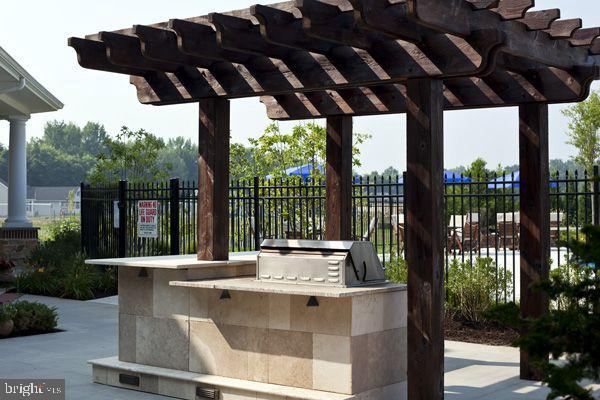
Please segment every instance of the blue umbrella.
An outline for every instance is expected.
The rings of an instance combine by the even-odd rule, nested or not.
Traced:
[[[497,178],[492,181],[493,183],[488,184],[488,189],[503,189],[520,188],[520,171],[518,170],[513,173],[509,173],[503,176]],[[550,182],[550,188],[557,188],[558,186],[557,182]]]
[[[300,166],[297,166],[285,169],[285,174],[289,176],[298,176],[305,180],[311,177],[311,173],[316,169],[322,173],[324,173],[324,169],[323,165],[317,164],[316,166],[311,163]],[[269,174],[265,179],[270,179],[273,177]]]
[[[463,175],[464,174],[458,174],[452,171],[444,171],[444,176],[446,184],[447,183],[467,183],[472,182],[472,179]]]

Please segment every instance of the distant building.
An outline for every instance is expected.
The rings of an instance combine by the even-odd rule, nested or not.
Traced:
[[[34,187],[28,186],[27,190],[26,213],[27,217],[56,217],[68,215],[78,215],[80,212],[81,196],[80,187]],[[6,182],[0,179],[0,217],[7,217],[8,187]]]

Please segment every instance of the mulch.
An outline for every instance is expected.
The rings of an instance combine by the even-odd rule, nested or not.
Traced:
[[[3,304],[11,302],[16,300],[22,296],[22,294],[18,293],[3,293],[5,294],[0,294],[0,304]]]
[[[468,323],[457,319],[451,316],[446,316],[444,321],[445,333],[445,339],[455,341],[472,343],[499,346],[512,346],[519,336],[519,332],[514,329],[487,322],[477,323]]]

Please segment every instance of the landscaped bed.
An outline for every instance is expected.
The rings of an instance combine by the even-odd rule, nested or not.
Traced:
[[[0,307],[0,339],[10,337],[25,336],[57,332],[58,317],[56,308],[52,308],[38,302],[20,301],[2,304]]]
[[[519,334],[518,330],[504,326],[498,323],[485,321],[478,323],[463,321],[450,315],[446,315],[444,322],[445,335],[445,339],[455,341],[500,346],[513,346],[515,341],[519,338]]]

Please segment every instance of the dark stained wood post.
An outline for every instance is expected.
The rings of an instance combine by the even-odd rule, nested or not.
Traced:
[[[443,284],[444,280],[443,227],[443,86],[441,80],[409,80],[407,86],[407,170],[405,186],[405,202],[407,221],[408,238],[406,251],[408,266],[408,396],[409,400],[426,399],[442,399],[444,395],[444,342],[443,321],[444,307]]]
[[[199,170],[198,181],[198,211],[197,215],[198,243],[198,259],[212,261],[228,259],[228,234],[229,218],[228,214],[229,202],[229,154],[230,132],[230,105],[228,100],[219,98],[200,100],[199,105],[199,137],[198,146],[199,150],[198,165]]]
[[[549,302],[548,296],[541,292],[535,292],[530,289],[531,284],[549,277],[550,241],[549,171],[548,134],[548,106],[544,104],[529,104],[519,106],[520,191],[520,289],[521,313],[524,318],[536,318],[548,312]],[[520,377],[524,379],[535,380],[541,380],[540,372],[533,367],[530,357],[526,352],[521,351]]]
[[[336,117],[327,117],[326,166],[326,195],[325,240],[350,240],[352,235],[351,228],[352,204],[352,158],[353,124],[352,117]]]

